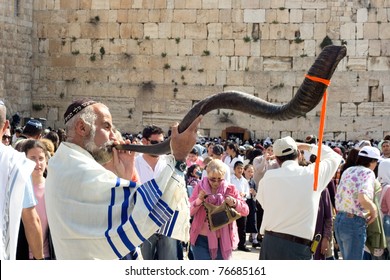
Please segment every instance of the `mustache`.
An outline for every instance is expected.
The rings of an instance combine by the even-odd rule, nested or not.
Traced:
[[[101,146],[96,148],[91,151],[89,151],[92,156],[98,163],[103,165],[107,163],[112,160],[113,156],[113,149],[112,151],[114,141],[107,141]]]

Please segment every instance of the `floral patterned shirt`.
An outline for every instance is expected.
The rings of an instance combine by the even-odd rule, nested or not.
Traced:
[[[352,166],[345,170],[340,180],[339,184],[337,188],[337,193],[335,198],[336,202],[336,207],[337,211],[351,213],[364,218],[365,211],[358,201],[358,194],[363,194],[367,195],[371,199],[373,199],[375,182],[375,176],[374,172],[370,169],[363,166]]]

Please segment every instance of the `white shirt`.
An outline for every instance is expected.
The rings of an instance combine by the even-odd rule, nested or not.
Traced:
[[[150,166],[145,160],[143,156],[143,154],[140,154],[136,157],[135,162],[135,167],[137,171],[140,178],[141,184],[142,184],[155,178],[163,171],[167,164],[166,156],[164,155],[159,156],[158,161],[154,169],[154,171]]]
[[[230,169],[230,173],[231,175],[234,174],[234,166],[237,161],[239,161],[244,162],[244,158],[240,155],[239,155],[236,157],[232,159],[229,155],[225,157],[224,162],[224,163],[228,165]]]
[[[0,206],[2,217],[0,223],[1,227],[0,254],[0,260],[16,260],[16,250],[18,239],[19,229],[22,211],[22,208],[28,208],[36,205],[36,202],[31,182],[31,174],[35,167],[35,163],[32,161],[26,158],[25,153],[18,152],[10,146],[6,146],[2,143],[0,143],[0,164],[1,168],[0,175]]]
[[[239,179],[234,173],[231,178],[231,184],[233,184],[236,188],[240,194],[243,193],[246,195],[242,198],[245,200],[251,198],[250,191],[250,189],[248,181],[244,176],[241,176]]]
[[[325,189],[335,173],[341,161],[341,156],[334,152],[330,147],[323,145],[320,165],[319,169],[318,186],[317,191],[313,191],[315,163],[308,166],[299,166],[297,161],[285,161],[280,168],[267,171],[264,176],[260,181],[256,198],[262,206],[264,210],[264,215],[260,231],[263,235],[265,230],[289,234],[310,240],[313,238],[318,210],[319,200],[323,189]],[[312,153],[317,154],[317,146],[312,146]]]

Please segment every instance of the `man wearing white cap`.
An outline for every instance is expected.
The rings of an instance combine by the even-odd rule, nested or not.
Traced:
[[[315,144],[301,143],[297,143],[290,137],[288,136],[283,138],[276,140],[273,146],[274,153],[279,164],[280,168],[267,171],[259,184],[257,197],[264,210],[264,214],[260,232],[264,236],[260,256],[260,260],[282,260],[311,259],[312,256],[310,248],[314,234],[320,196],[335,173],[341,161],[342,157],[333,151],[330,147],[323,145],[321,152],[321,159],[318,176],[318,189],[313,191],[315,165],[301,166],[298,163],[298,156],[299,150],[305,150],[317,155],[318,148]]]
[[[376,178],[374,170],[381,159],[380,152],[376,147],[369,146],[365,146],[359,151],[355,166],[348,167],[344,172],[340,180],[335,199],[337,213],[334,226],[335,228],[335,234],[344,260],[362,260],[364,253],[364,247],[367,237],[366,226],[374,222],[378,214],[378,210],[373,201],[375,190]]]

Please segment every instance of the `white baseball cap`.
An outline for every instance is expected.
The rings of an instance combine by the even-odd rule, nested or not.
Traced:
[[[378,148],[370,146],[366,146],[362,147],[358,154],[360,156],[366,157],[378,160],[378,161],[382,159],[380,155],[380,152]]]
[[[275,156],[285,156],[293,153],[293,152],[298,150],[297,145],[295,141],[292,137],[288,136],[285,137],[280,139],[278,139],[276,140],[273,145],[273,151]]]

